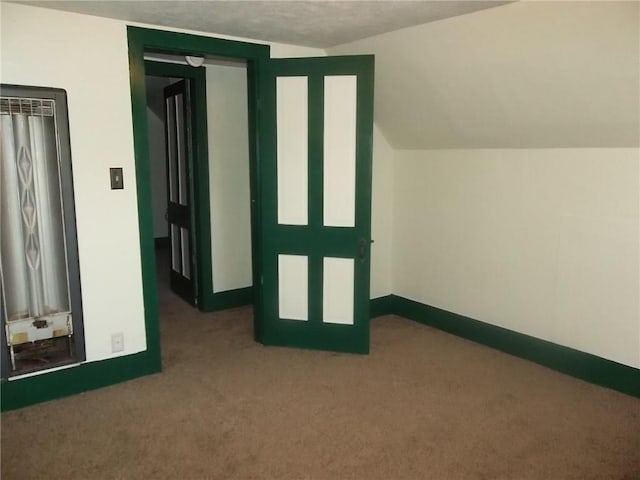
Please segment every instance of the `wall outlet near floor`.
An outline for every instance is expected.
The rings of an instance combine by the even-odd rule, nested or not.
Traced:
[[[114,353],[124,351],[124,335],[121,331],[117,333],[113,333],[111,337],[112,353]]]

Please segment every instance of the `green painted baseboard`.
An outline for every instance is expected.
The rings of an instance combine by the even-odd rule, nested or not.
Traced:
[[[591,383],[606,387],[633,396],[640,398],[640,370],[584,352],[492,325],[444,310],[394,295],[374,300],[379,304],[385,305],[389,312],[490,347],[533,362]]]
[[[392,295],[385,296],[371,299],[370,304],[370,318],[375,318],[384,315],[393,314],[393,307],[392,303],[393,297]]]
[[[622,392],[640,398],[640,370],[573,349],[482,322],[434,307],[393,295],[371,299],[371,317],[394,314],[485,345],[586,381]],[[7,411],[99,388],[161,371],[160,357],[147,351],[136,354],[90,363],[31,377],[10,381],[3,380],[0,386],[1,410]],[[210,311],[252,304],[252,288],[216,293],[217,298]]]
[[[0,388],[0,411],[8,411],[47,401],[72,395],[122,382],[161,371],[161,360],[146,351],[136,354],[118,357],[101,361],[86,363],[64,369],[25,378],[9,381],[3,379]],[[238,289],[214,294],[210,303],[201,307],[203,311],[215,311],[247,305],[253,302],[253,287]]]
[[[100,361],[87,363],[65,369],[11,381],[3,380],[0,386],[1,402],[1,411],[8,411],[43,402],[111,385],[154,373],[160,372],[161,368],[160,358],[147,351]]]

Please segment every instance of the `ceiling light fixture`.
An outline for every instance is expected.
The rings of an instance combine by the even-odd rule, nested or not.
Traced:
[[[199,67],[203,65],[204,61],[204,57],[194,56],[185,56],[185,59],[188,64],[189,65],[193,67]]]

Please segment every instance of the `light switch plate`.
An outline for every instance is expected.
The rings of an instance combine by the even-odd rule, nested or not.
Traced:
[[[124,189],[123,178],[123,169],[120,167],[110,168],[110,173],[111,189]]]

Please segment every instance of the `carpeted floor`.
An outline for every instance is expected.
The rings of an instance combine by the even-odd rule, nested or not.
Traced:
[[[372,352],[368,357],[260,346],[252,341],[251,308],[242,308],[214,314],[200,314],[166,291],[160,303],[164,371],[160,374],[63,399],[2,414],[2,479],[401,479],[640,479],[640,400],[579,381],[528,362],[391,315],[371,321]]]

